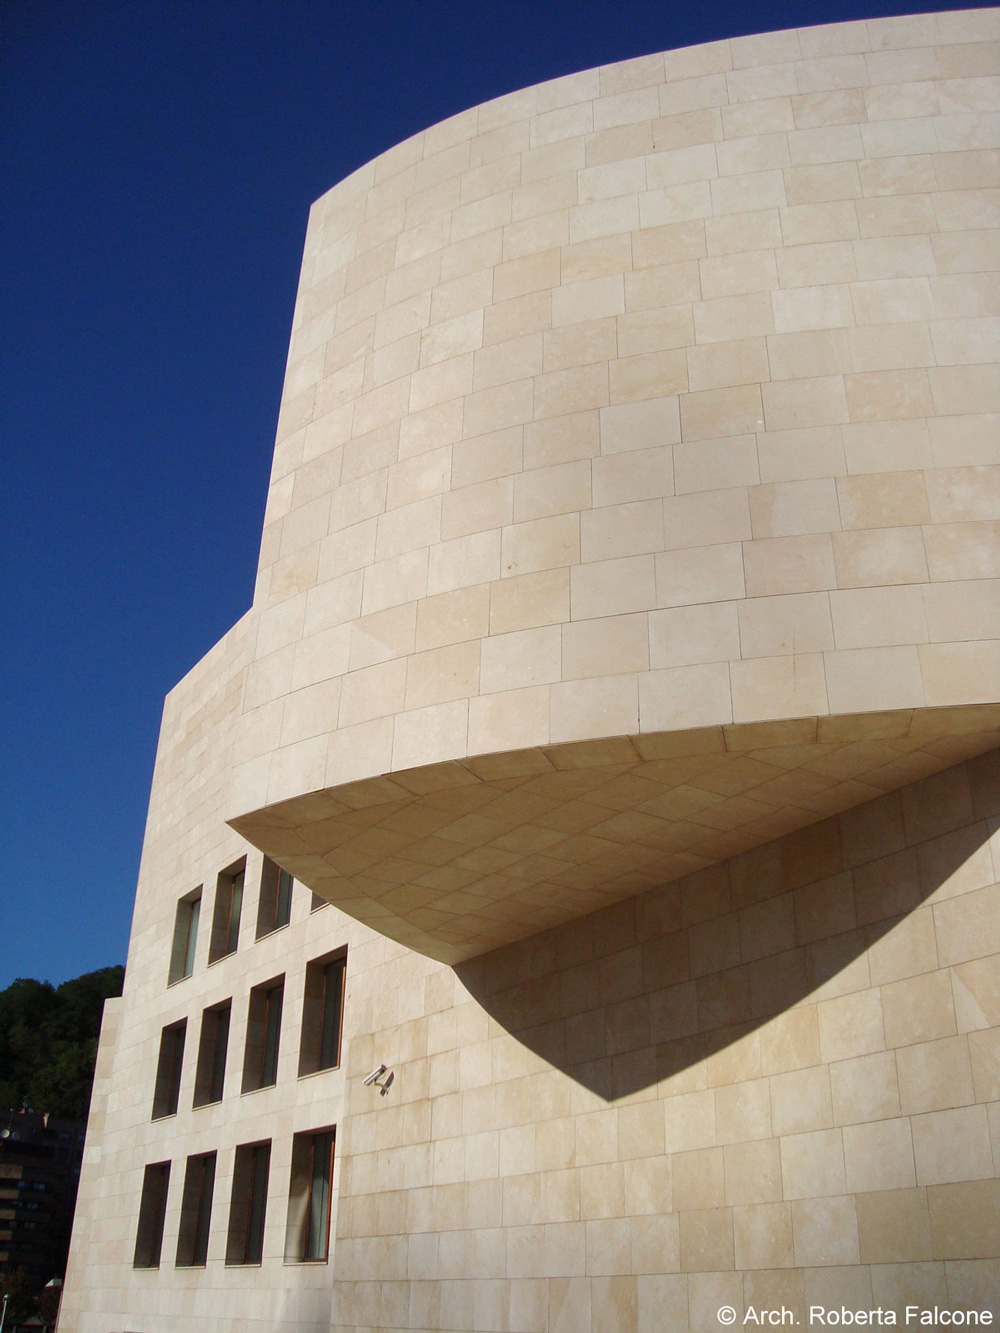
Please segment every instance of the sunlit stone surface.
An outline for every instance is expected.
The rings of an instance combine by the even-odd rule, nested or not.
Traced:
[[[999,531],[997,334],[997,12],[979,9],[766,34],[632,60],[516,92],[421,132],[336,186],[312,207],[252,609],[166,699],[123,997],[108,1006],[60,1333],[421,1330],[638,1333],[715,1329],[720,1306],[791,1311],[924,1307],[999,1311],[1000,1013]],[[208,1233],[197,1210],[206,1154],[216,1155]],[[278,923],[279,866],[296,877],[288,924]],[[225,1006],[230,1006],[224,1081],[216,1056]],[[335,1130],[331,1201],[322,1192]]]

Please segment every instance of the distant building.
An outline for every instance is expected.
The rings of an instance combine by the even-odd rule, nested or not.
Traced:
[[[3,1289],[3,1275],[20,1270],[39,1287],[64,1274],[82,1160],[85,1127],[82,1122],[26,1111],[0,1115],[0,1293]]]
[[[744,37],[582,72],[474,107],[390,150],[321,197],[310,214],[252,608],[166,698],[122,999],[107,1001],[61,1333],[438,1333],[704,1333],[758,1310],[807,1326],[810,1305],[840,1313],[886,1307],[1000,1310],[1000,900],[995,853],[1000,802],[1000,565],[996,358],[997,10],[890,18]],[[223,513],[203,544],[256,538]]]

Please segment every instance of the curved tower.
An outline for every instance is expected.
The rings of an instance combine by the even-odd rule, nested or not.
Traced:
[[[169,1290],[176,1329],[227,1328],[502,1330],[713,1328],[718,1307],[773,1309],[996,1306],[1000,901],[989,838],[996,827],[1000,665],[996,191],[998,185],[996,10],[842,24],[735,39],[583,72],[498,99],[417,134],[330,190],[311,211],[252,610],[167,699],[125,991],[108,1026],[63,1333],[154,1327]]]

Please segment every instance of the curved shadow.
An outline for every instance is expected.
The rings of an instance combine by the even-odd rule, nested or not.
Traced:
[[[998,766],[999,750],[620,904],[461,964],[454,970],[470,993],[507,1032],[540,1057],[609,1103],[676,1075],[723,1050],[808,997],[825,998],[912,975],[902,959],[911,944],[893,934],[937,890],[948,883],[988,839],[995,822],[985,765]]]

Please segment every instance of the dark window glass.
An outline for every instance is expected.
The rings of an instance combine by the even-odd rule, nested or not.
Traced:
[[[265,856],[263,864],[256,931],[257,939],[288,924],[290,919],[293,877]]]
[[[238,945],[245,873],[245,860],[218,876],[209,959],[211,964],[235,952]]]
[[[339,1066],[341,1055],[344,992],[346,972],[346,954],[342,952],[316,960],[307,965],[303,1009],[303,1019],[299,1066],[299,1077]]]
[[[286,1260],[296,1262],[327,1260],[329,1254],[335,1138],[335,1129],[331,1127],[320,1131],[295,1135],[293,1140],[288,1219],[286,1233]]]
[[[193,969],[201,902],[201,888],[179,901],[177,906],[168,980],[168,985],[191,975]]]
[[[170,1170],[170,1162],[146,1165],[144,1175],[133,1264],[137,1268],[159,1268]]]
[[[221,1101],[223,1096],[231,1012],[231,999],[203,1011],[193,1105],[197,1107]]]
[[[174,1115],[177,1110],[187,1025],[186,1019],[164,1028],[162,1032],[156,1076],[152,1114],[153,1119]]]
[[[187,1162],[182,1202],[176,1261],[176,1266],[201,1266],[206,1265],[216,1169],[216,1153],[188,1157]]]
[[[270,1142],[239,1146],[236,1151],[226,1260],[227,1264],[259,1264],[262,1259],[269,1170]]]
[[[294,881],[293,877],[285,870],[279,870],[277,901],[275,917],[275,928],[279,928],[289,923],[291,911],[292,889]]]
[[[341,959],[323,966],[323,1000],[320,1068],[332,1068],[340,1065],[342,1025],[343,993],[346,968],[346,959]]]
[[[252,989],[250,995],[242,1091],[247,1092],[274,1085],[277,1079],[277,1073],[284,984],[283,976]]]

